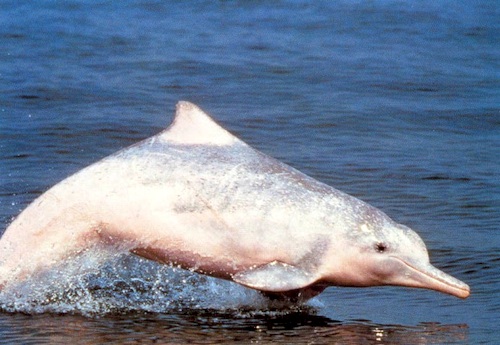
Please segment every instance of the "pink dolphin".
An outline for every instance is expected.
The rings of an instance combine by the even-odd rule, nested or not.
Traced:
[[[322,183],[252,148],[222,128],[194,104],[182,101],[178,103],[173,123],[163,132],[97,162],[60,182],[31,203],[8,227],[0,241],[0,287],[12,284],[82,251],[97,243],[125,246],[133,253],[158,262],[177,265],[203,274],[230,280],[273,296],[305,300],[321,292],[328,286],[369,286],[392,285],[431,289],[466,299],[470,293],[468,285],[431,266],[425,245],[419,236],[408,227],[396,223],[381,211],[360,200]]]

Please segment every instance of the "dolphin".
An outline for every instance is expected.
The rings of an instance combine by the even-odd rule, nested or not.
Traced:
[[[0,289],[60,263],[94,245],[124,246],[132,253],[148,259],[235,282],[260,291],[270,297],[304,301],[320,293],[328,286],[363,287],[389,285],[431,289],[462,298],[469,297],[469,286],[432,266],[424,242],[413,230],[390,219],[386,214],[364,202],[316,180],[281,162],[254,149],[221,127],[208,115],[192,103],[181,101],[177,105],[173,122],[165,131],[109,156],[83,169],[54,186],[33,201],[8,227],[0,240]]]

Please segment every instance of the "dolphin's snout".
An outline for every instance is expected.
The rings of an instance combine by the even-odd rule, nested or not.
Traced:
[[[429,289],[452,295],[464,299],[470,295],[470,288],[467,284],[440,270],[429,263],[423,264],[413,262],[410,260],[404,260],[400,258],[392,257],[402,263],[403,274],[398,276],[401,278],[395,285],[399,285],[413,287]]]

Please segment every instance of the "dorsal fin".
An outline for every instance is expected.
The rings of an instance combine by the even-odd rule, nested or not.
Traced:
[[[172,124],[163,132],[160,135],[162,139],[178,144],[197,145],[214,145],[221,146],[230,145],[239,140],[233,135],[219,125],[207,114],[197,106],[187,101],[179,101],[176,106],[176,112]]]

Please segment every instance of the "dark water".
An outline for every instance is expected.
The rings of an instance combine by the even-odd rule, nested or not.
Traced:
[[[466,301],[428,291],[386,287],[362,289],[330,288],[305,307],[280,309],[268,305],[259,295],[236,285],[162,267],[131,257],[118,256],[98,250],[67,264],[52,276],[27,283],[17,295],[0,295],[0,343],[219,343],[223,342],[365,344],[494,344],[499,342],[500,298],[500,177],[500,5],[494,1],[276,1],[198,1],[194,2],[141,1],[99,2],[83,1],[1,1],[0,10],[0,233],[30,201],[58,181],[94,161],[163,129],[169,122],[176,102],[182,98],[197,103],[249,144],[323,181],[370,203],[418,231],[429,247],[432,263],[471,285],[473,295]]]

